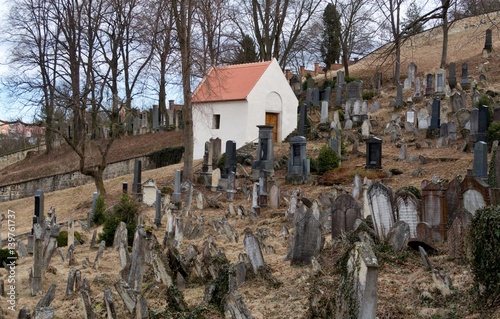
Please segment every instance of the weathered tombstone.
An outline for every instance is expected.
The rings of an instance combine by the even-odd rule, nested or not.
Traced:
[[[34,214],[37,218],[37,222],[42,226],[42,230],[45,226],[44,205],[44,194],[43,190],[39,189],[35,191],[34,202]]]
[[[415,83],[415,87],[414,96],[413,94],[414,99],[419,99],[420,99],[422,95],[422,91],[420,77],[416,77]],[[417,100],[413,100],[415,101]]]
[[[321,231],[321,224],[317,216],[301,201],[297,205],[297,209],[294,218],[295,231],[290,250],[287,257],[291,262],[292,265],[305,265],[311,263],[311,258],[317,256],[321,251],[324,241]]]
[[[417,238],[416,231],[417,224],[419,223],[419,215],[418,213],[419,203],[416,197],[411,193],[407,191],[401,191],[396,194],[396,200],[395,200],[397,212],[398,220],[406,222],[408,224],[410,233],[410,239]]]
[[[340,140],[336,138],[333,138],[328,140],[329,142],[329,146],[336,152],[339,157],[341,156],[341,140]]]
[[[234,193],[236,192],[235,187],[235,172],[232,171],[229,173],[228,180],[227,195],[228,201],[233,201],[234,199]]]
[[[377,74],[375,76],[375,92],[378,96],[379,95],[381,91],[382,81],[382,74],[381,72],[377,72]]]
[[[261,170],[260,173],[259,179],[258,198],[258,203],[259,207],[266,207],[268,206],[267,201],[267,195],[268,197],[267,190],[267,174],[265,170]]]
[[[448,83],[451,89],[453,89],[455,88],[457,83],[456,76],[456,64],[455,62],[451,62],[449,65],[448,70]]]
[[[155,181],[152,179],[148,179],[142,186],[143,190],[143,194],[142,201],[143,203],[149,206],[153,206],[156,200],[156,193],[157,189]]]
[[[259,185],[258,183],[254,183],[253,185],[252,198],[252,210],[257,214],[261,213],[260,212],[259,199]]]
[[[401,161],[406,160],[407,156],[407,144],[403,144],[402,146],[401,144],[400,152],[398,157],[398,161],[399,160]]]
[[[370,110],[370,112],[373,113],[377,112],[381,107],[381,105],[379,101],[377,100],[371,105]]]
[[[321,114],[320,123],[327,123],[328,121],[328,102],[326,101],[321,101]]]
[[[443,69],[440,69],[440,68],[436,70],[435,79],[435,90],[434,94],[441,94],[441,95],[445,93],[446,73],[447,72]]]
[[[417,68],[416,64],[414,62],[410,62],[407,67],[407,77],[410,81],[411,83],[415,83],[416,80]]]
[[[287,183],[296,184],[300,184],[304,183],[308,181],[310,172],[305,170],[308,166],[306,162],[310,160],[306,156],[306,138],[302,136],[295,136],[290,139],[290,156],[288,162],[288,169],[287,174],[285,179]]]
[[[362,99],[362,89],[363,85],[362,81],[352,81],[354,82],[349,82],[347,85],[347,99]]]
[[[180,207],[181,199],[181,171],[179,170],[175,170],[174,181],[174,191],[172,196],[173,202],[177,207],[178,208]]]
[[[353,122],[357,122],[356,123],[360,121],[360,116],[361,112],[360,111],[361,105],[360,100],[354,100],[353,106],[352,117]]]
[[[221,178],[221,172],[219,168],[217,168],[213,170],[212,174],[211,187],[212,191],[216,191],[218,185]]]
[[[154,223],[158,228],[161,224],[162,212],[162,195],[161,190],[156,190],[155,209],[155,219]]]
[[[336,98],[335,102],[336,106],[338,106],[342,105],[342,96],[344,84],[344,72],[342,71],[337,71],[336,84]]]
[[[474,216],[477,209],[490,205],[489,192],[489,188],[487,184],[481,179],[476,176],[474,176],[471,170],[467,170],[467,174],[461,184],[461,189],[462,207]]]
[[[403,96],[403,89],[400,83],[398,83],[397,86],[397,92],[396,97],[395,106],[399,107],[404,105]]]
[[[417,122],[417,118],[415,110],[408,110],[406,113],[406,122],[410,123],[414,126],[416,126]]]
[[[37,223],[33,225],[33,265],[30,271],[30,275],[31,295],[34,296],[38,295],[42,293],[43,267],[43,231],[41,226]]]
[[[122,193],[127,194],[128,190],[128,184],[127,182],[123,182],[122,185]]]
[[[486,141],[486,134],[489,124],[489,115],[488,106],[484,105],[480,105],[479,107],[478,105],[478,117],[477,132],[477,136],[476,140],[479,141]]]
[[[441,123],[440,122],[440,100],[438,99],[434,99],[432,105],[432,109],[431,122],[429,128],[430,129],[439,129]]]
[[[453,221],[459,212],[461,208],[461,178],[457,177],[452,180],[448,183],[446,193],[445,193],[448,211],[447,222],[447,226],[450,227]]]
[[[410,236],[410,227],[405,221],[399,220],[393,226],[387,235],[387,241],[391,247],[394,252],[398,253],[402,251],[407,247]]]
[[[141,193],[142,192],[141,185],[141,179],[142,161],[137,159],[134,162],[134,175],[133,180],[132,193],[135,195],[137,195]]]
[[[348,260],[345,266],[347,269],[342,269],[343,278],[341,278],[339,288],[339,300],[336,309],[336,314],[335,318],[347,318],[368,319],[376,318],[377,312],[377,305],[378,295],[377,291],[378,271],[378,263],[377,258],[372,249],[369,241],[364,240],[355,244],[354,248],[350,251]]]
[[[366,140],[366,163],[365,168],[368,169],[381,169],[382,167],[382,162],[381,164],[382,156],[382,139],[381,139],[377,137],[373,137]]]
[[[422,222],[427,223],[431,231],[433,240],[440,243],[446,239],[447,221],[448,213],[446,197],[446,188],[442,185],[424,180],[421,187],[422,195]]]
[[[485,40],[485,45],[483,49],[489,53],[493,50],[492,39],[492,31],[491,29],[487,29],[486,31]]]
[[[226,158],[225,161],[224,170],[221,175],[222,175],[222,178],[227,178],[230,172],[236,172],[237,161],[236,158],[236,142],[229,139],[226,143],[226,149],[225,153]]]
[[[427,74],[426,79],[426,83],[425,96],[430,96],[434,94],[434,76],[431,74]]]
[[[253,162],[252,167],[252,172],[251,179],[256,180],[260,175],[260,170],[265,170],[269,176],[274,176],[274,160],[273,137],[273,126],[265,125],[256,125],[259,129],[259,138],[257,150],[257,159]]]
[[[476,176],[484,180],[487,178],[488,166],[487,158],[488,154],[488,147],[487,143],[482,141],[475,142],[474,149],[473,172],[474,176]]]
[[[361,133],[363,138],[368,138],[370,135],[370,121],[368,120],[364,120],[361,126]]]
[[[373,219],[374,227],[378,236],[382,241],[386,239],[386,235],[392,227],[394,223],[394,216],[392,208],[392,191],[380,182],[376,182],[369,186],[367,196],[368,194],[368,201],[372,218]]]
[[[354,225],[357,218],[361,218],[361,208],[359,204],[356,199],[352,196],[348,194],[342,194],[336,198],[331,209],[332,213],[332,229],[332,239],[338,238],[342,233],[346,233],[350,231],[354,230]]]
[[[299,136],[303,136],[305,134],[306,130],[307,120],[306,122],[307,114],[307,104],[303,103],[302,105],[301,103],[300,110],[299,119],[297,131]]]
[[[147,235],[147,231],[143,228],[138,228],[135,232],[132,250],[130,270],[129,271],[128,281],[127,281],[129,285],[134,291],[139,292],[142,290],[142,283],[143,279],[145,258],[149,253]]]
[[[276,209],[279,207],[280,203],[280,189],[278,185],[276,184],[272,184],[270,188],[269,197],[269,205],[271,209]]]
[[[462,90],[457,91],[451,95],[451,100],[452,110],[453,112],[457,112],[461,110],[466,108],[466,92]]]
[[[461,84],[462,88],[465,90],[471,89],[470,88],[470,81],[468,73],[468,65],[465,61],[462,65]]]
[[[426,108],[421,108],[417,114],[417,123],[418,129],[423,130],[427,130],[429,127],[429,114]]]
[[[258,238],[254,236],[251,230],[248,227],[245,231],[245,233],[243,241],[245,248],[246,253],[250,261],[254,274],[258,274],[259,270],[263,267],[265,267],[265,265],[261,249]]]
[[[314,88],[312,92],[312,98],[313,98],[312,102],[314,106],[319,106],[320,104],[320,97],[319,99],[320,94],[318,93],[320,93],[318,88]]]

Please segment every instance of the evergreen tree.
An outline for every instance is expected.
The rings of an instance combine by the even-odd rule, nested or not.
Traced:
[[[339,35],[341,26],[339,16],[337,10],[333,4],[329,3],[326,7],[323,14],[323,39],[321,43],[321,56],[328,70],[331,64],[339,61],[340,57],[341,47]]]
[[[402,25],[402,30],[407,29],[406,33],[409,35],[414,35],[424,31],[424,27],[422,22],[418,22],[421,17],[421,8],[417,6],[416,2],[412,1],[409,5],[406,11],[406,16],[403,20]]]
[[[239,42],[240,46],[236,51],[235,55],[230,64],[237,64],[257,62],[259,61],[258,55],[256,51],[255,41],[247,34],[243,34],[241,41]]]

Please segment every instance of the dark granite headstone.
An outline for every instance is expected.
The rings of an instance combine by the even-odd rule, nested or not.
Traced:
[[[230,140],[226,142],[226,150],[225,152],[226,156],[225,160],[224,171],[221,175],[222,178],[227,178],[230,172],[236,172],[237,161],[236,160],[236,142],[231,140]]]
[[[298,129],[297,131],[299,136],[303,136],[306,130],[306,126],[307,120],[306,122],[307,112],[307,102],[306,104],[302,104],[300,107],[299,124]]]
[[[257,149],[257,158],[252,164],[252,174],[251,176],[252,180],[257,180],[260,175],[260,170],[266,170],[269,177],[274,175],[274,160],[273,137],[273,126],[265,125],[257,125],[259,132],[259,137]]]
[[[481,104],[478,108],[478,120],[477,141],[486,141],[486,134],[489,124],[489,117],[488,106],[482,105]]]
[[[319,101],[320,103],[320,93],[318,88],[314,88],[313,91],[313,104],[314,106],[318,106],[320,105]]]
[[[491,29],[487,29],[486,31],[485,42],[484,50],[491,52],[493,48],[492,41],[492,31]]]
[[[382,167],[381,161],[382,157],[382,139],[375,137],[373,137],[366,140],[366,163],[365,168],[370,169],[381,169]]]
[[[137,159],[136,159],[134,163],[134,173],[133,180],[132,193],[135,194],[140,194],[142,190],[141,174],[142,170],[142,161]]]
[[[45,219],[44,212],[44,194],[43,190],[39,189],[35,191],[34,200],[34,214],[37,218],[38,223],[43,223]]]
[[[465,90],[471,89],[470,88],[470,81],[468,73],[468,65],[465,61],[462,65],[461,84],[462,88]]]
[[[426,85],[425,96],[429,96],[434,94],[434,76],[431,74],[427,74],[426,79]]]
[[[342,233],[346,233],[350,231],[354,230],[354,225],[357,218],[361,218],[361,208],[358,202],[354,198],[354,197],[348,194],[342,194],[336,198],[334,202],[331,210],[332,214],[332,224],[331,228],[332,234],[332,239],[338,238]]]
[[[475,142],[474,149],[473,173],[473,175],[478,177],[484,180],[487,176],[488,168],[487,160],[488,152],[488,147],[487,143],[482,141]]]
[[[456,78],[456,64],[455,62],[451,62],[449,65],[448,70],[449,73],[448,78],[448,83],[450,87],[450,89],[454,89],[455,88],[457,83]]]
[[[127,182],[123,182],[122,185],[122,193],[127,194],[128,190],[128,184]]]
[[[438,99],[434,99],[433,102],[432,106],[431,121],[429,128],[430,129],[436,129],[440,128],[440,100]]]

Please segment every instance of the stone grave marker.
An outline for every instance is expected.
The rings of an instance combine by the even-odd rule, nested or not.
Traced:
[[[356,123],[360,121],[361,109],[361,104],[360,100],[355,100],[353,104],[352,120]]]
[[[260,175],[260,170],[265,170],[269,176],[274,176],[274,160],[273,137],[273,126],[265,125],[257,125],[259,132],[259,137],[257,149],[257,158],[252,165],[252,169],[251,180],[257,180]]]
[[[382,81],[382,74],[381,72],[377,72],[375,78],[375,92],[378,96],[379,95],[381,91]]]
[[[448,67],[448,83],[451,89],[453,89],[455,88],[457,83],[456,76],[456,64],[455,62],[451,62]]]
[[[300,184],[304,183],[308,181],[310,172],[306,170],[307,165],[306,162],[308,161],[306,151],[306,146],[307,142],[305,137],[301,136],[295,136],[290,139],[290,156],[288,160],[288,167],[287,174],[285,178],[288,183],[296,184]]]
[[[487,29],[486,31],[485,40],[485,45],[483,49],[484,50],[488,52],[488,53],[492,52],[493,48],[492,39],[492,31],[491,29]]]
[[[328,101],[321,101],[321,114],[320,123],[327,123],[328,121]]]
[[[364,120],[361,126],[361,133],[363,138],[368,138],[370,135],[370,121],[368,120]]]
[[[162,212],[162,195],[161,190],[156,190],[155,196],[156,194],[155,205],[155,219],[154,223],[158,228],[161,224]]]
[[[269,207],[272,209],[278,209],[278,208],[280,204],[280,189],[278,185],[276,184],[272,184],[270,188],[269,197]]]
[[[143,185],[143,203],[149,206],[153,206],[156,200],[156,194],[157,188],[154,180],[152,179],[148,179]]]
[[[432,105],[432,109],[431,122],[429,128],[430,129],[439,129],[440,127],[441,122],[440,117],[441,113],[440,108],[440,100],[438,99],[434,99]]]
[[[360,100],[362,99],[362,95],[363,83],[362,81],[354,81],[347,84],[347,99],[355,99]]]
[[[142,184],[141,179],[142,165],[142,161],[137,159],[134,162],[134,173],[132,189],[132,193],[136,195],[141,194],[142,190],[141,188]]]
[[[369,186],[367,196],[368,194],[368,201],[371,214],[376,232],[380,240],[384,241],[389,231],[392,227],[394,223],[394,216],[392,208],[392,191],[388,187],[384,185],[380,182],[376,182]]]
[[[306,131],[306,127],[307,109],[307,104],[303,104],[305,103],[301,104],[300,109],[299,121],[297,131],[299,136],[303,136]]]
[[[407,156],[407,144],[404,144],[402,145],[401,146],[399,154],[398,159],[399,160],[401,161],[406,160]]]
[[[416,229],[418,223],[420,222],[418,213],[419,205],[418,199],[411,193],[407,191],[401,191],[396,194],[396,200],[395,200],[397,212],[398,220],[403,221],[408,224],[409,228],[410,235],[410,239],[414,239],[417,238]]]
[[[321,222],[313,213],[310,208],[306,207],[302,201],[299,201],[297,205],[294,221],[295,231],[290,250],[286,259],[290,259],[292,265],[305,265],[310,263],[312,257],[316,257],[321,251],[324,241],[321,231]]]
[[[441,95],[445,93],[446,75],[446,71],[443,69],[439,68],[436,70],[435,77],[435,90],[434,94],[441,94]]]
[[[476,176],[475,177],[471,171],[472,170],[468,170],[466,175],[461,184],[461,189],[462,207],[469,212],[474,216],[477,209],[490,205],[489,190],[488,184],[487,184],[481,179]]]
[[[370,108],[370,112],[373,113],[377,112],[381,107],[381,105],[379,101],[377,100],[375,101],[374,101]]]
[[[236,142],[229,139],[226,143],[226,148],[225,152],[226,156],[224,168],[224,170],[221,174],[222,178],[227,178],[230,172],[236,172],[237,161],[236,160]]]
[[[434,76],[431,74],[427,74],[426,77],[426,81],[425,96],[430,96],[434,94]]]
[[[489,126],[489,115],[488,106],[484,105],[480,105],[479,107],[478,105],[478,121],[477,132],[477,136],[476,140],[479,141],[486,141],[486,133]]]
[[[348,194],[342,194],[336,198],[331,209],[332,213],[332,239],[338,238],[342,233],[346,233],[350,231],[354,230],[354,226],[356,219],[361,218],[361,208],[359,204],[354,197]]]
[[[466,92],[462,90],[461,90],[454,92],[451,96],[451,100],[452,110],[453,112],[457,112],[461,110],[466,108]]]
[[[420,99],[422,95],[422,91],[420,77],[416,77],[415,84],[415,89],[413,97],[416,99]]]
[[[462,65],[461,82],[462,89],[467,90],[471,89],[470,88],[470,81],[468,73],[468,65],[465,61]]]
[[[382,169],[382,162],[381,164],[382,157],[382,139],[377,137],[373,137],[365,140],[366,146],[366,163],[365,168],[370,169]]]
[[[180,207],[181,199],[181,170],[175,170],[174,181],[174,191],[172,197],[173,202],[178,208]]]
[[[410,238],[410,228],[408,224],[404,221],[398,220],[394,225],[389,232],[387,236],[387,241],[392,248],[393,252],[399,253],[404,250],[407,246]]]
[[[429,127],[429,114],[426,108],[421,108],[417,114],[417,117],[418,129],[423,130],[427,130]]]
[[[448,183],[446,192],[445,193],[448,211],[447,222],[447,226],[450,227],[453,221],[457,215],[461,208],[461,180],[458,176]]]
[[[264,259],[262,253],[258,238],[254,236],[251,230],[248,227],[245,231],[243,242],[245,247],[245,250],[251,264],[254,274],[258,274],[260,268],[265,267]]]
[[[488,153],[488,147],[487,143],[482,141],[475,142],[474,149],[473,171],[473,175],[485,180],[487,179],[488,171],[488,163],[487,159]]]
[[[397,86],[397,90],[395,106],[399,107],[404,105],[403,96],[403,89],[400,83],[398,83]]]
[[[378,271],[378,263],[377,258],[372,249],[369,241],[365,240],[355,243],[354,248],[350,251],[349,256],[345,271],[343,270],[344,277],[340,279],[339,292],[339,301],[336,310],[336,314],[335,318],[356,318],[361,319],[376,318],[378,295],[377,291]]]
[[[446,198],[446,188],[442,185],[425,180],[421,184],[422,198],[422,222],[427,223],[430,229],[433,240],[440,243],[446,239],[447,221],[448,212]]]
[[[410,81],[411,83],[415,83],[416,79],[417,70],[417,66],[414,62],[410,62],[407,67],[407,77]]]

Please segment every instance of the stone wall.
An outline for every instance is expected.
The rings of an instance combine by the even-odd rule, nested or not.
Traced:
[[[59,174],[13,184],[0,186],[0,202],[4,202],[26,197],[33,196],[37,189],[42,189],[45,193],[83,185],[89,183],[93,183],[93,179],[80,173],[78,170],[70,173]],[[156,164],[152,162],[149,155],[126,160],[109,164],[104,172],[104,179],[109,179],[124,175],[133,173],[135,159],[141,160],[143,169],[157,168]]]
[[[32,152],[43,151],[45,150],[45,144],[41,146],[39,147],[41,148],[35,147],[16,152],[5,155],[0,157],[0,170],[8,166],[16,163],[25,159],[27,155],[28,152]]]

